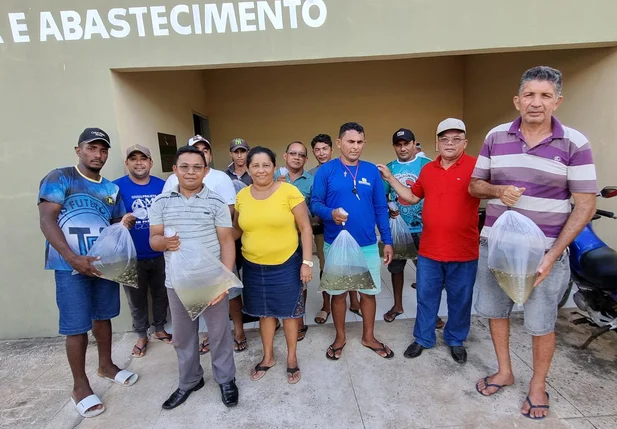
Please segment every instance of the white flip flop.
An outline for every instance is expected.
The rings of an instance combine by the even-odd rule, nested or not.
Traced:
[[[104,378],[124,387],[129,387],[136,383],[138,379],[138,375],[130,371],[126,370],[120,370],[113,379],[102,375],[98,374],[100,377]]]
[[[90,418],[95,417],[99,415],[105,411],[105,408],[102,402],[98,396],[94,394],[92,394],[83,399],[78,403],[76,404],[73,397],[71,397],[71,401],[76,408],[80,415],[85,418]],[[91,408],[98,405],[103,405],[102,408],[90,411],[87,411]]]

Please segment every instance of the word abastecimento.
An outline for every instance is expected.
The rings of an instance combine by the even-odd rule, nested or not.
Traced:
[[[265,31],[269,28],[279,30],[287,28],[297,29],[300,21],[309,27],[321,27],[327,18],[327,8],[324,0],[272,0],[263,1],[193,5],[179,4],[170,9],[164,6],[117,8],[102,13],[95,9],[86,10],[85,14],[70,10],[55,12],[40,12],[40,41],[54,40],[88,40],[96,35],[104,39],[126,37],[136,30],[140,38],[148,35],[166,36],[173,32],[182,35],[240,32]]]

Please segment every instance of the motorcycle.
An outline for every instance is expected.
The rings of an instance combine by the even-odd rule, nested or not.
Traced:
[[[592,222],[603,217],[617,219],[613,212],[597,209],[592,219],[582,230],[569,246],[569,256],[571,277],[566,291],[559,304],[559,309],[568,302],[574,283],[578,289],[573,296],[574,302],[580,311],[572,312],[583,316],[573,321],[575,325],[586,323],[596,327],[594,331],[580,348],[585,349],[596,339],[608,332],[617,330],[617,252],[600,239],[593,229]],[[604,198],[612,198],[617,196],[617,187],[611,186],[603,188],[600,195]],[[481,208],[479,212],[479,231],[483,228],[485,217],[485,209]]]
[[[603,217],[613,219],[617,219],[613,212],[597,209],[594,216],[569,246],[571,279],[566,296],[560,304],[564,305],[569,296],[572,285],[576,284],[578,290],[573,294],[573,299],[580,312],[573,312],[582,316],[572,322],[576,325],[586,323],[596,327],[594,331],[581,347],[581,349],[587,348],[590,343],[602,335],[612,330],[617,332],[617,252],[611,248],[597,236],[592,226],[592,222]],[[617,196],[617,187],[610,187],[603,188],[600,195],[604,198],[611,198]]]

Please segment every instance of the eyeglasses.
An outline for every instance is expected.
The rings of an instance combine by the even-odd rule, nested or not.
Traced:
[[[438,137],[438,142],[444,144],[451,142],[456,145],[461,143],[466,140],[465,138],[457,137],[452,138],[446,137],[440,137],[439,139]]]
[[[191,165],[186,164],[182,164],[177,166],[177,167],[182,173],[186,173],[190,171],[191,170],[197,173],[199,173],[203,171],[205,167],[206,166],[201,164]]]
[[[302,158],[306,158],[307,156],[307,154],[302,152],[298,152],[292,151],[291,152],[287,152],[287,154],[293,157],[297,156]]]

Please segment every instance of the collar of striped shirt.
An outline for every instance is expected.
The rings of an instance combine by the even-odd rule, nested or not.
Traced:
[[[202,190],[196,194],[193,194],[197,197],[202,198],[206,198],[210,192],[206,185],[204,183]],[[179,184],[175,184],[177,185],[174,185],[171,191],[171,194],[182,195],[179,191]]]
[[[563,138],[565,137],[565,131],[563,126],[559,120],[554,116],[551,117],[552,135],[548,140]],[[512,134],[516,135],[524,141],[524,138],[521,133],[520,128],[523,119],[519,116],[512,124],[507,132],[508,134]]]

